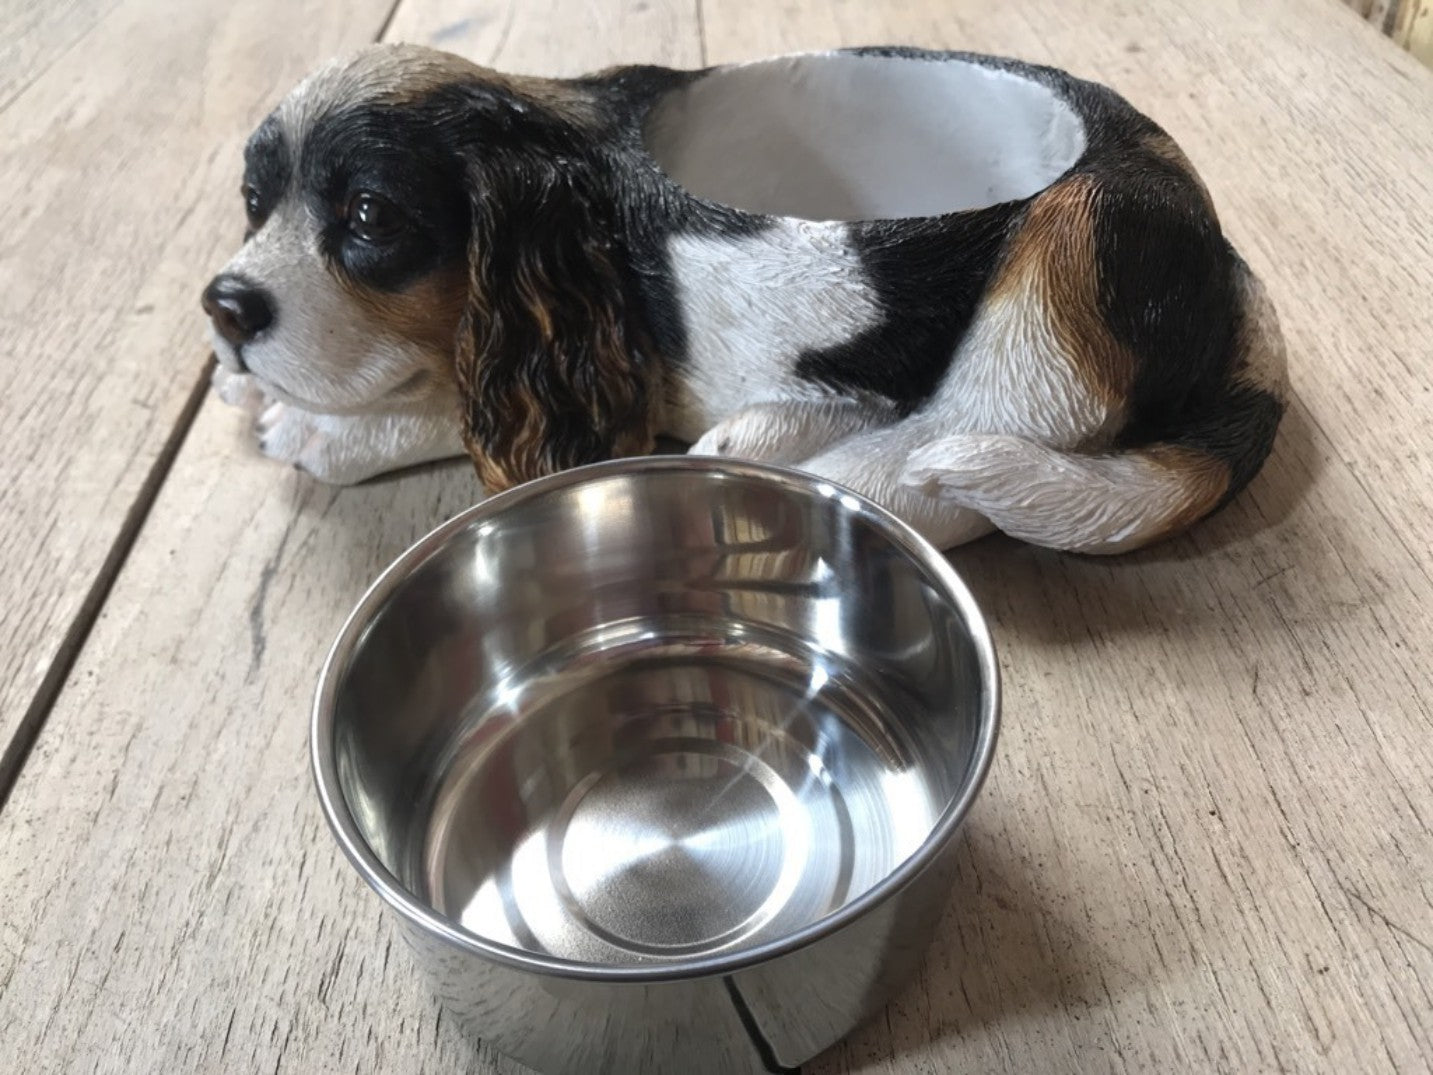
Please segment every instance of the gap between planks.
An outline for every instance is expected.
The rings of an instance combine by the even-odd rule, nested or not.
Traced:
[[[130,506],[108,552],[74,616],[19,723],[0,756],[0,811],[2,813],[25,765],[68,679],[146,522],[179,453],[187,439],[210,388],[214,361],[212,353],[188,394],[177,419]],[[373,41],[384,41],[404,0],[392,0]]]
[[[185,441],[209,389],[213,361],[212,356],[191,388],[173,427],[155,459],[126,515],[111,547],[83,599],[35,693],[0,758],[0,812],[4,808],[24,766],[92,630]]]

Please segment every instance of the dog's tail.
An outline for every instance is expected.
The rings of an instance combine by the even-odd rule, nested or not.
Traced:
[[[1174,534],[1222,507],[1254,477],[1271,451],[1287,395],[1285,350],[1274,309],[1263,287],[1242,262],[1235,263],[1243,306],[1228,375],[1217,391],[1209,393],[1164,436],[1153,442],[1099,454],[1057,450],[1017,437],[977,434],[955,435],[924,447],[911,455],[902,480],[906,484],[952,504],[978,511],[1001,531],[1033,544],[1082,553],[1111,554],[1131,550]]]

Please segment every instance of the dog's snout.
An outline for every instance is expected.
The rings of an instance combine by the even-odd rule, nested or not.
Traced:
[[[213,279],[203,292],[202,305],[220,336],[236,347],[248,342],[275,320],[272,300],[264,290],[239,276],[231,274],[221,274]]]

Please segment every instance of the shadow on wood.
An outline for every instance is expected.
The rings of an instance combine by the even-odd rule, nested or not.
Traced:
[[[888,1006],[842,1042],[802,1068],[805,1075],[828,1075],[880,1069],[892,1057],[911,1071],[945,1071],[957,1056],[964,1071],[990,1070],[988,1049],[998,1048],[1001,1024],[1042,1022],[1041,1014],[1063,1010],[1079,1013],[1093,1009],[1133,983],[1119,973],[1086,928],[1062,917],[1060,893],[1039,880],[1041,863],[1017,858],[1004,834],[987,827],[997,811],[979,806],[964,832],[949,903],[921,972]]]

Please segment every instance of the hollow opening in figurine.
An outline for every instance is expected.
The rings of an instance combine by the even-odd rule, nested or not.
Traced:
[[[781,58],[715,71],[664,97],[649,115],[644,134],[647,150],[669,177],[695,195],[742,211],[819,220],[858,220],[931,216],[993,205],[1037,194],[1073,165],[1085,148],[1085,132],[1078,117],[1049,87],[1026,77],[965,61],[840,54],[819,54]]]

